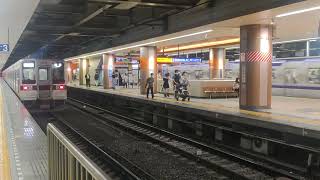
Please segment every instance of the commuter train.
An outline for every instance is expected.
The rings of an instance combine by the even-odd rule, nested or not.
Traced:
[[[273,95],[286,96],[295,97],[316,98],[320,98],[320,58],[307,58],[303,59],[285,59],[287,60],[274,59],[272,63],[272,88]],[[165,70],[173,74],[175,69],[188,72],[190,79],[208,79],[209,75],[208,64],[206,63],[199,64],[172,66],[167,67]],[[224,78],[229,79],[234,79],[239,76],[239,61],[230,61],[225,65]]]
[[[315,58],[309,59],[300,59],[278,60],[274,60],[272,64],[272,95],[295,97],[314,98],[320,98],[320,59]],[[239,72],[239,62],[229,63],[229,67],[225,73],[227,78],[234,78],[238,76]]]
[[[65,84],[64,75],[64,63],[51,60],[22,59],[17,62],[3,71],[3,78],[12,89],[15,92],[22,102],[26,103],[44,102],[48,104],[55,104],[58,102],[65,102],[67,95]]]

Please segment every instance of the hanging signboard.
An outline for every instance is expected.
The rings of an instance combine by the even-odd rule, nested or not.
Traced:
[[[201,58],[173,58],[173,62],[178,63],[200,63],[201,62]]]
[[[9,52],[9,44],[0,44],[0,52]]]
[[[160,64],[169,64],[173,62],[173,58],[167,57],[157,57],[157,63]]]

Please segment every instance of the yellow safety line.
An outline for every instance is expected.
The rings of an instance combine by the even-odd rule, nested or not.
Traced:
[[[10,161],[8,148],[7,135],[6,126],[5,128],[4,114],[3,110],[4,110],[3,100],[3,96],[1,92],[0,93],[0,140],[1,138],[0,147],[0,179],[3,180],[10,180],[12,179],[11,175],[10,166]]]

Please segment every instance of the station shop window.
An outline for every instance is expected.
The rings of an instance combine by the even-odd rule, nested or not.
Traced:
[[[307,49],[306,51],[307,44],[306,41],[299,41],[301,42],[297,42],[278,44],[274,44],[273,47],[273,53],[276,58],[281,58],[298,57],[302,57],[306,56],[307,52],[306,54]]]
[[[309,53],[310,56],[320,56],[320,39],[318,40],[310,40],[309,43],[310,46],[309,47],[310,50]]]
[[[308,71],[308,79],[309,83],[316,84],[320,84],[320,68],[309,68]]]
[[[39,68],[39,79],[40,81],[44,81],[48,80],[48,69],[46,68]]]

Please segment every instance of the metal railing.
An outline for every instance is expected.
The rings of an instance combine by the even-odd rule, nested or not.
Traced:
[[[48,148],[48,158],[49,176],[49,180],[113,180],[109,176],[88,157],[72,142],[56,127],[52,124],[48,124],[47,128]]]

